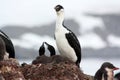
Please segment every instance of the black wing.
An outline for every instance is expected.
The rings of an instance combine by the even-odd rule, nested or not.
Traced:
[[[44,42],[43,42],[39,49],[39,56],[41,56],[45,54],[45,51]]]
[[[5,44],[2,38],[0,36],[0,61],[4,60],[5,50],[6,52]]]
[[[9,54],[10,59],[11,58],[15,58],[15,52],[13,44],[9,37],[1,30],[0,31],[0,37],[4,40],[6,48],[6,50]]]
[[[81,47],[79,42],[77,38],[73,32],[69,30],[70,32],[65,34],[68,41],[68,42],[73,49],[74,49],[76,54],[78,57],[78,59],[76,63],[79,64],[81,61]]]
[[[101,69],[100,69],[95,73],[94,80],[102,80],[102,76],[103,72],[102,73]]]
[[[50,56],[52,56],[56,54],[54,47],[46,42],[45,43],[48,47],[49,52],[50,50]]]
[[[108,74],[107,76],[107,71],[104,71],[103,76],[104,74],[104,80],[107,80]]]
[[[1,30],[0,31],[0,35],[1,35],[8,39],[9,40],[10,40],[8,36]]]

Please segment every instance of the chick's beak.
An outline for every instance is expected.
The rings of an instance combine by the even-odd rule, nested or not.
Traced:
[[[115,67],[117,68],[113,68],[113,70],[118,70],[120,68]]]

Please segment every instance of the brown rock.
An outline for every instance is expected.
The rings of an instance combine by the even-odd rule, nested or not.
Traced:
[[[71,61],[67,58],[57,55],[51,57],[43,56],[38,57],[32,62],[34,63],[35,60],[35,64],[30,64],[23,63],[21,67],[16,59],[11,59],[13,58],[6,60],[0,61],[0,80],[92,80],[94,79],[90,76],[85,74],[77,67],[75,63]]]
[[[42,56],[38,56],[35,60],[32,61],[32,64],[37,64],[41,63],[44,64],[52,62],[51,61],[51,57],[50,57],[43,55]]]
[[[17,60],[16,59],[12,59],[11,57],[11,59],[0,61],[0,76],[1,80],[25,80],[25,79],[21,71],[20,70],[20,66]]]
[[[71,61],[67,58],[63,57],[59,55],[55,55],[50,57],[43,55],[42,56],[38,56],[35,60],[32,61],[32,64],[37,64],[41,63],[41,64],[54,63],[59,64],[57,63],[68,61],[68,60],[73,63],[72,61]]]
[[[54,56],[46,59],[49,61],[46,61],[46,63],[44,60],[46,60],[44,55],[44,59],[43,62],[42,61],[42,56],[38,58],[35,60],[33,60],[37,62],[37,64],[27,65],[21,68],[21,70],[23,73],[24,77],[28,80],[30,79],[31,80],[91,80],[89,76],[85,75],[76,65],[76,64],[68,59],[58,55]],[[41,57],[41,61],[40,59]],[[44,63],[45,62],[45,65]]]

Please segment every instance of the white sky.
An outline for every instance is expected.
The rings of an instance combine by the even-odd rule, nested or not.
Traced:
[[[91,33],[94,28],[97,27],[104,29],[104,24],[101,18],[97,17],[93,17],[85,15],[83,14],[86,13],[86,12],[100,14],[119,14],[120,12],[120,0],[58,0],[36,0],[0,0],[0,27],[4,26],[5,25],[26,25],[26,27],[31,27],[36,25],[40,25],[49,23],[55,20],[56,19],[56,15],[54,9],[55,5],[60,4],[64,6],[65,10],[65,17],[75,19],[81,25],[80,32],[84,34],[81,37],[80,35],[80,39],[82,42],[83,47],[91,47],[94,49],[100,49],[106,47],[106,43],[97,35],[93,33]],[[31,35],[37,40],[38,40],[41,38],[40,36],[27,33],[29,34],[25,35],[24,35],[19,39],[18,40],[12,39],[15,45],[20,45],[19,42],[23,42],[22,44],[26,45],[23,47],[33,48],[37,43],[37,41],[34,45],[34,40],[32,41],[27,41],[29,43],[24,43],[26,42],[26,38],[25,40],[24,36],[27,36],[28,39],[29,37],[29,35]],[[111,36],[108,39],[110,46],[114,45],[115,46],[119,43],[112,43],[113,40],[117,40],[115,36],[115,38]],[[94,36],[92,40],[91,38],[91,44],[89,44],[87,43],[86,43],[88,39],[90,36]],[[51,44],[54,40],[49,38],[49,37],[44,37],[44,40],[47,38]],[[98,43],[99,41],[102,44],[100,45],[96,46],[92,46],[90,45]],[[91,32],[87,34],[86,33],[86,32]],[[56,43],[52,44],[55,45],[55,44]],[[118,45],[117,47],[119,47]],[[30,43],[32,44],[29,44]]]
[[[26,27],[32,27],[36,25],[40,25],[49,23],[55,20],[56,19],[56,15],[54,9],[55,5],[60,4],[64,6],[65,10],[65,17],[75,19],[81,25],[80,32],[84,34],[81,37],[80,35],[80,40],[84,42],[82,42],[83,47],[90,47],[98,49],[103,48],[106,46],[106,43],[97,35],[93,33],[91,33],[92,30],[96,27],[100,27],[100,28],[104,29],[104,24],[101,18],[97,17],[93,17],[85,15],[83,14],[86,13],[86,12],[100,14],[119,14],[120,12],[120,0],[0,0],[0,27],[4,26],[5,25],[26,25]],[[19,45],[21,44],[17,44],[21,41],[25,46],[26,47],[35,47],[33,46],[37,44],[37,41],[36,42],[35,44],[32,44],[35,41],[27,41],[29,43],[25,43],[26,41],[26,40],[23,36],[27,36],[28,39],[30,34],[31,36],[32,34],[27,33],[29,34],[21,36],[21,38],[17,40],[13,39],[12,39],[15,45]],[[109,41],[110,45],[116,44],[118,43],[112,43],[113,40],[116,40],[116,38],[109,37]],[[86,43],[88,39],[91,36],[95,36],[93,37],[95,38],[91,39],[91,44],[90,44]],[[101,42],[101,45],[97,46],[89,46],[92,44],[95,44],[99,42]],[[32,36],[37,40],[40,40],[35,37],[41,38],[37,35],[34,35]],[[48,41],[51,42],[49,41],[53,42],[54,40],[52,39]],[[85,34],[86,32],[91,32],[89,33],[90,34]],[[48,39],[50,38],[45,37]],[[92,40],[94,39],[94,41]],[[30,42],[31,44],[29,44]]]
[[[76,15],[78,17],[80,13],[88,12],[93,13],[97,13],[101,14],[106,13],[116,13],[120,12],[120,0],[0,0],[0,26],[11,24],[22,25],[28,25],[29,27],[35,25],[44,24],[52,21],[55,20],[55,14],[54,9],[53,9],[55,5],[60,4],[62,4],[65,8],[66,13],[66,17],[69,18],[71,16],[72,18],[76,17],[72,15]]]

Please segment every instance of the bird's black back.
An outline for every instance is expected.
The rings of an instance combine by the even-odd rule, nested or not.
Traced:
[[[102,80],[102,77],[103,71],[100,69],[95,73],[94,80]]]

